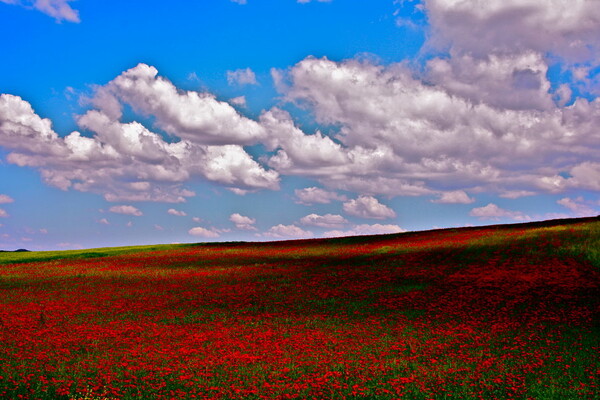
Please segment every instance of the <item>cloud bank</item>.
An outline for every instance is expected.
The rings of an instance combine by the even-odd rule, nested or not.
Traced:
[[[180,203],[196,194],[184,185],[198,180],[221,186],[239,194],[261,190],[278,190],[282,176],[300,176],[319,185],[295,190],[295,202],[305,205],[341,203],[347,216],[382,220],[396,217],[396,212],[377,199],[399,196],[426,196],[436,204],[472,204],[481,192],[511,199],[538,194],[556,194],[579,190],[600,191],[600,72],[600,8],[594,0],[519,1],[483,0],[464,2],[449,0],[427,0],[419,3],[419,10],[427,16],[427,41],[418,60],[383,64],[361,58],[338,60],[308,56],[286,69],[270,71],[282,102],[250,119],[233,106],[246,107],[246,97],[238,96],[225,103],[209,92],[182,90],[151,65],[141,64],[122,72],[107,84],[95,87],[89,110],[75,119],[80,130],[61,137],[53,128],[51,121],[37,114],[26,100],[11,94],[0,94],[0,146],[9,151],[7,162],[37,169],[46,183],[61,189],[99,193],[112,202],[154,201]],[[33,7],[59,20],[80,21],[67,0],[22,1],[1,0],[5,3]],[[477,218],[527,220],[529,216],[491,204],[472,209],[470,215]],[[343,231],[344,216],[308,214],[298,223]],[[257,85],[255,72],[248,68],[226,72],[230,85]],[[295,225],[275,225],[266,234],[272,237],[305,237],[310,233]],[[298,106],[313,115],[320,128],[309,132],[297,124],[291,112]],[[577,214],[589,214],[594,209],[583,200],[565,197],[558,203]],[[230,220],[238,229],[254,230],[255,219],[232,213]],[[554,84],[547,78],[551,68],[557,68],[570,79]],[[215,230],[198,227],[189,232],[200,236],[219,235]],[[264,153],[257,157],[248,147],[257,145]],[[380,230],[402,229],[394,225],[377,225]],[[123,116],[131,108],[134,120]],[[372,228],[357,225],[353,232]],[[173,209],[166,211],[177,216],[180,212]]]

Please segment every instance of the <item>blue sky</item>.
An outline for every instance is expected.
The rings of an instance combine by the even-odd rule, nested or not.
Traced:
[[[180,242],[283,239],[391,232],[596,215],[600,209],[600,99],[600,10],[594,0],[542,2],[537,1],[357,0],[306,1],[224,0],[205,2],[50,0],[0,0],[0,215],[0,249],[28,248],[36,250]]]

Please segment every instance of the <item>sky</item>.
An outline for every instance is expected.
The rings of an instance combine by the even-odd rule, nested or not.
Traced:
[[[385,233],[598,215],[600,208],[600,8],[599,0],[243,0],[183,1],[0,0],[0,249],[52,250],[148,244],[217,241],[261,241]]]

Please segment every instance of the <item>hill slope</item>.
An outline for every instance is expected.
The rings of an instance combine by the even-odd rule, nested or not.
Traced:
[[[598,397],[598,360],[600,292],[600,221],[596,218],[539,223],[441,230],[380,236],[263,243],[236,243],[160,246],[47,253],[0,254],[0,269],[0,397],[71,398],[359,398],[522,398],[557,399]]]

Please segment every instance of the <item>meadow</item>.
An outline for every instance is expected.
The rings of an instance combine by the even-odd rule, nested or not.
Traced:
[[[56,252],[0,253],[0,399],[352,399],[600,399],[600,218],[591,218],[538,223],[438,230],[387,235],[262,243],[189,244]]]

